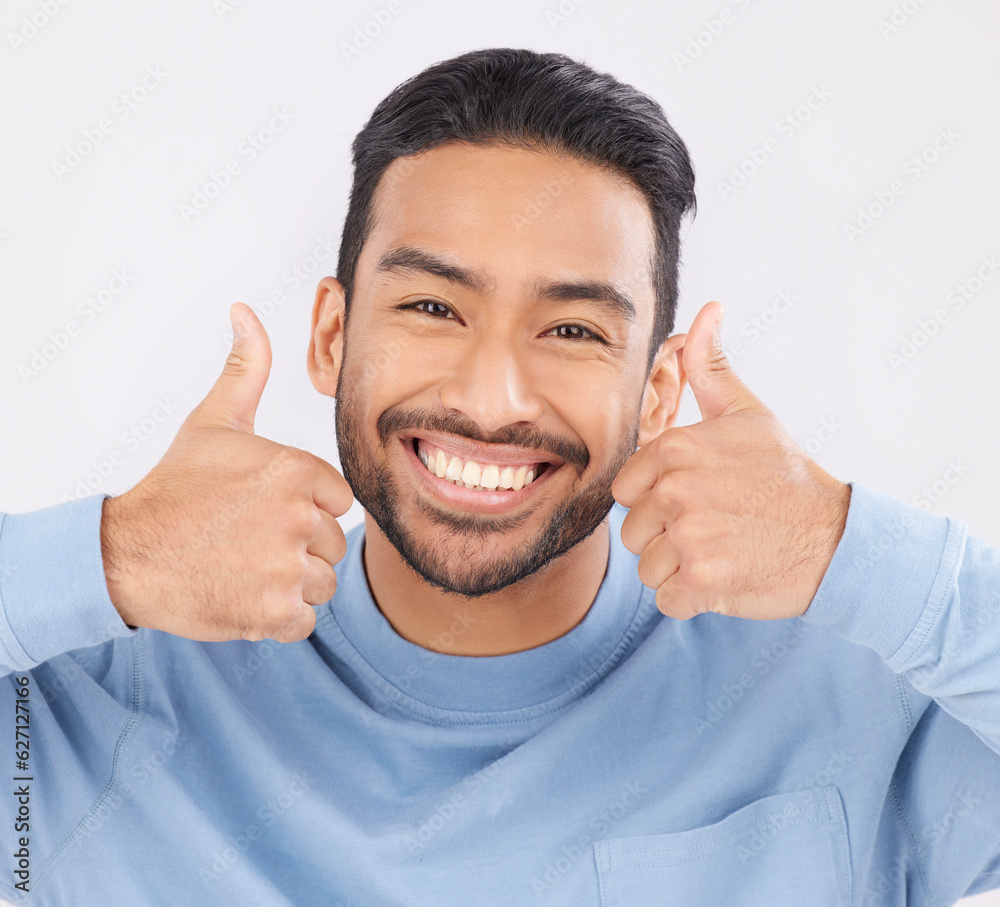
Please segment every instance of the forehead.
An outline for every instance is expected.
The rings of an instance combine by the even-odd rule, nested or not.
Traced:
[[[648,204],[640,190],[625,177],[556,151],[451,142],[413,156],[395,160],[383,176],[375,198],[375,227],[362,252],[361,270],[369,272],[384,250],[411,243],[454,256],[470,266],[492,272],[497,284],[508,285],[511,281],[574,275],[614,281],[639,300],[652,295],[650,266],[654,245],[654,228]]]

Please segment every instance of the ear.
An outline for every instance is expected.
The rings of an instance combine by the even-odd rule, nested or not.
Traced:
[[[682,333],[672,335],[664,341],[655,357],[651,371],[645,387],[640,407],[640,430],[638,441],[640,447],[645,446],[675,422],[685,384],[685,374],[680,353],[687,335]]]
[[[311,333],[307,356],[307,368],[314,387],[321,393],[335,398],[338,378],[343,359],[343,351],[345,320],[345,290],[337,278],[326,276],[319,282],[312,313]]]

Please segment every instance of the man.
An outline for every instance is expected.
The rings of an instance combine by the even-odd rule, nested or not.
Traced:
[[[6,714],[28,713],[3,805],[23,824],[4,823],[4,897],[35,904],[805,904],[942,904],[1000,885],[1000,554],[956,521],[922,512],[863,485],[841,483],[812,462],[731,370],[721,352],[718,302],[704,305],[687,334],[673,334],[680,219],[694,207],[694,176],[684,145],[650,98],[563,55],[490,48],[435,65],[390,93],[354,142],[355,177],[336,277],[319,281],[307,363],[316,390],[334,397],[341,473],[319,458],[254,436],[253,420],[272,362],[266,333],[249,308],[233,305],[235,345],[222,375],[156,467],[133,490],[6,517],[0,526]],[[683,386],[691,384],[704,420],[674,427]],[[366,520],[345,536],[336,522],[357,495]]]

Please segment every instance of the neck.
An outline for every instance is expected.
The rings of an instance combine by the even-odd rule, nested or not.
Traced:
[[[362,558],[368,584],[377,607],[398,635],[423,648],[447,654],[477,656],[502,655],[537,647],[566,634],[584,618],[597,594],[607,570],[610,534],[607,516],[591,535],[532,575],[493,594],[472,598],[445,592],[427,583],[409,567],[366,511]]]

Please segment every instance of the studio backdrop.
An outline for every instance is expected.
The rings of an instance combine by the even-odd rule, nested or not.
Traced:
[[[565,53],[634,85],[657,99],[690,150],[697,176],[698,215],[684,224],[678,331],[685,331],[704,302],[717,298],[726,307],[722,342],[737,373],[826,471],[969,523],[970,532],[1000,546],[1000,431],[998,421],[1000,306],[1000,117],[1000,6],[990,0],[851,0],[830,4],[778,0],[463,2],[456,0],[343,0],[337,3],[197,0],[155,4],[108,0],[7,0],[0,19],[0,507],[14,513],[100,492],[123,493],[149,472],[221,371],[231,344],[228,307],[238,300],[252,306],[269,334],[274,362],[256,419],[257,434],[316,453],[338,467],[332,399],[316,393],[305,370],[311,312],[318,279],[334,273],[350,183],[350,143],[377,103],[396,85],[434,62],[480,47],[507,46]],[[701,418],[689,390],[677,424]],[[358,503],[340,520],[346,531],[363,520]],[[1000,906],[1000,893],[974,901]]]

